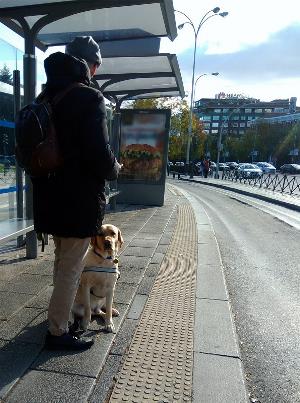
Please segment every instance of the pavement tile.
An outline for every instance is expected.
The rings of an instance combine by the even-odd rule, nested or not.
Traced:
[[[155,249],[156,248],[142,247],[136,247],[129,245],[122,254],[122,256],[126,256],[143,257],[150,257],[152,256]]]
[[[156,263],[152,263],[152,261],[147,268],[146,272],[146,276],[151,277],[156,277],[159,272],[160,268],[160,264]]]
[[[113,333],[106,333],[99,331],[96,336],[94,345],[89,349],[81,352],[69,351],[51,351],[43,350],[35,362],[32,364],[31,369],[47,371],[51,371],[59,373],[78,375],[96,378],[104,365],[107,354],[110,349],[113,340],[115,336]],[[86,335],[90,335],[88,331]]]
[[[130,319],[135,319],[135,320],[139,319],[143,311],[145,305],[147,301],[148,297],[147,295],[136,294],[134,299],[127,314],[127,318]]]
[[[23,329],[16,339],[18,342],[35,343],[33,344],[43,345],[44,343],[45,334],[46,334],[48,326],[47,315],[47,311],[43,310],[28,326]]]
[[[235,403],[248,403],[249,399],[246,393],[246,389],[243,380],[243,373],[240,360],[236,358],[219,356],[207,354],[195,353],[194,358],[193,383],[193,403],[224,403],[228,402]]]
[[[163,254],[165,253],[155,253],[152,258],[151,260],[151,264],[152,263],[162,264],[160,263],[162,262],[165,255]]]
[[[116,374],[117,374],[122,362],[122,356],[116,355],[109,355],[106,362],[105,366],[102,372],[97,380],[96,385],[89,399],[89,403],[101,403],[107,402],[115,381]]]
[[[53,267],[54,257],[52,257],[48,259],[48,258],[40,262],[37,266],[33,266],[28,268],[24,271],[24,273],[38,275],[45,275],[52,276],[53,274]]]
[[[161,253],[165,254],[167,251],[169,247],[170,246],[166,244],[164,245],[159,244],[158,247],[157,247],[155,252],[157,253]]]
[[[23,329],[23,328],[28,326],[41,312],[41,309],[33,308],[23,308],[17,312],[9,321],[0,322],[0,339],[7,340],[11,340],[17,336]]]
[[[24,306],[32,297],[32,295],[21,293],[23,294],[19,293],[1,291],[0,294],[0,320],[6,320]]]
[[[130,344],[135,330],[138,324],[138,320],[130,319],[126,318],[123,323],[121,327],[114,340],[113,345],[111,349],[110,354],[118,355],[122,355],[125,354]]]
[[[219,251],[217,247],[216,246],[216,242],[217,241],[213,240],[205,244],[198,243],[198,259],[199,263],[204,264],[211,264],[220,265],[221,263]]]
[[[148,266],[150,262],[150,259],[151,258],[147,257],[127,256],[122,254],[119,259],[120,261],[119,265],[120,267],[120,272],[123,268],[136,269],[144,269]]]
[[[52,284],[52,276],[40,276],[28,274],[22,274],[16,278],[12,281],[3,283],[1,281],[0,287],[0,291],[19,292],[27,294],[37,294],[45,287]]]
[[[172,237],[171,235],[167,235],[163,234],[159,242],[160,245],[169,245],[171,242]]]
[[[17,386],[6,400],[7,403],[19,403],[23,402],[30,403],[76,403],[82,403],[87,402],[88,397],[92,390],[96,380],[88,377],[51,372],[39,371],[31,370],[23,377]]]
[[[211,299],[228,300],[228,295],[226,290],[225,281],[221,265],[215,264],[208,265],[204,264],[199,264],[197,270],[197,278],[196,297],[201,298]]]
[[[197,352],[233,356],[231,357],[239,357],[240,354],[231,317],[229,303],[226,301],[199,299],[197,297],[196,302],[195,327],[194,334],[194,350]]]
[[[137,291],[138,294],[147,295],[149,295],[151,291],[155,281],[155,277],[146,275],[142,280]]]
[[[26,307],[39,308],[48,308],[50,300],[53,290],[53,286],[48,286],[40,293],[36,296],[35,296],[31,299],[30,299],[26,305]]]
[[[13,342],[0,342],[0,399],[3,399],[8,392],[24,373],[30,365],[40,352],[40,347],[36,345],[31,344],[25,344]],[[17,403],[27,401],[22,398]]]
[[[133,284],[139,284],[143,276],[146,269],[145,268],[141,269],[137,268],[122,267],[121,269],[120,267],[120,277],[118,281],[118,283],[124,283],[122,282]]]
[[[133,298],[136,291],[136,286],[134,285],[123,283],[119,283],[116,288],[114,297],[114,301],[115,303],[126,304],[130,304]]]
[[[156,247],[158,243],[157,240],[153,239],[149,239],[147,240],[136,237],[136,239],[135,237],[131,243],[130,242],[130,247],[139,247],[154,248]]]

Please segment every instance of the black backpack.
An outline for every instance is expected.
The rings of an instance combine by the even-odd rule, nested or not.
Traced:
[[[84,85],[80,83],[73,83],[64,90],[60,92],[50,101],[43,92],[30,104],[21,109],[17,115],[15,127],[16,131],[16,149],[15,151],[16,159],[20,167],[24,169],[27,174],[34,177],[47,176],[55,172],[62,167],[64,161],[59,146],[55,126],[53,120],[53,108],[71,89]]]

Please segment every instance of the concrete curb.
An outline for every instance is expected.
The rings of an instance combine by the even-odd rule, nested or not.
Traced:
[[[210,186],[227,190],[237,193],[256,198],[265,201],[284,207],[288,208],[295,211],[300,211],[300,205],[299,205],[283,200],[259,193],[260,191],[257,189],[252,189],[256,191],[249,191],[245,189],[238,188],[221,183],[217,183],[209,181],[205,181],[200,179],[193,179],[180,177],[180,180],[190,182],[198,183],[203,185]]]
[[[219,248],[217,241],[210,219],[195,197],[179,189],[190,203],[195,213],[198,233],[198,258],[194,339],[193,397],[193,403],[222,403],[226,402],[235,403],[249,402],[248,394],[245,383],[243,366],[241,360],[236,331],[232,316]]]

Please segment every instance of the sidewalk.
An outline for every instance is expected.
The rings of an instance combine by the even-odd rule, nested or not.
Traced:
[[[273,191],[269,189],[261,188],[257,186],[253,186],[250,184],[246,184],[234,181],[210,178],[204,178],[199,176],[195,176],[192,178],[183,174],[180,178],[181,180],[195,182],[206,185],[220,188],[232,191],[238,193],[250,196],[288,208],[296,211],[300,211],[300,197],[295,195],[291,195],[287,193],[282,193],[278,191]]]
[[[25,251],[9,249],[0,256],[0,401],[13,403],[118,402],[141,403],[145,401],[151,402],[240,403],[248,401],[237,340],[232,320],[217,242],[210,222],[204,211],[192,197],[179,191],[175,186],[167,184],[165,203],[164,207],[122,206],[115,212],[107,213],[105,221],[118,225],[121,229],[125,242],[120,258],[120,268],[121,276],[117,284],[115,299],[116,308],[120,311],[120,316],[114,319],[116,334],[105,334],[103,322],[93,320],[88,333],[95,336],[95,344],[90,350],[78,353],[68,352],[51,352],[43,350],[43,341],[47,326],[47,308],[52,288],[52,272],[53,246],[52,242],[36,260],[25,260]]]

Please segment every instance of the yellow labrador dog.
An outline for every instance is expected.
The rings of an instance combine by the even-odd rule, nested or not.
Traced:
[[[105,319],[105,327],[108,332],[113,332],[114,328],[112,316],[118,316],[119,312],[113,308],[113,300],[116,282],[119,276],[118,261],[117,254],[123,243],[123,238],[120,229],[113,225],[109,224],[104,224],[101,228],[99,235],[92,237],[90,246],[85,259],[85,267],[81,276],[80,283],[75,299],[72,310],[75,318],[80,319],[80,325],[83,330],[87,330],[91,319],[91,315],[99,315]],[[101,311],[104,307],[105,311]]]

